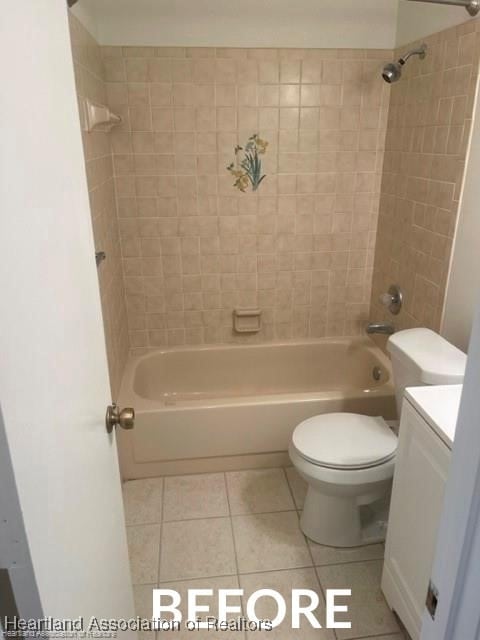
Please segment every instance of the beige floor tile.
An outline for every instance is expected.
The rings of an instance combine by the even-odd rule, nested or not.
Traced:
[[[406,637],[402,634],[388,634],[390,635],[385,635],[370,637],[370,640],[406,640]],[[351,639],[354,640],[364,640],[363,636],[362,639]],[[369,638],[365,638],[365,640],[369,640]]]
[[[163,482],[163,478],[151,478],[147,479],[129,481],[123,484],[123,495],[125,514],[125,518],[127,525],[158,523],[161,522],[162,516]]]
[[[289,640],[295,638],[307,640],[335,640],[334,631],[325,629],[325,606],[319,583],[314,569],[307,568],[245,575],[240,575],[240,585],[244,590],[244,608],[246,612],[246,601],[249,595],[255,591],[266,588],[275,590],[282,594],[287,604],[287,615],[282,623],[270,631],[247,632],[247,638],[268,637],[277,640]],[[322,629],[316,629],[312,627],[306,618],[302,616],[300,629],[291,629],[291,609],[289,605],[292,595],[292,589],[311,589],[320,595],[320,604],[314,614],[318,621],[322,625]],[[255,612],[257,619],[273,619],[277,613],[276,605],[271,598],[262,598],[258,602]]]
[[[309,545],[315,565],[317,566],[346,563],[350,562],[383,559],[384,555],[384,544],[376,544],[351,548],[338,548],[320,545],[308,540]]]
[[[246,573],[311,566],[312,562],[305,539],[299,528],[297,512],[282,512],[278,513],[237,516],[232,517],[237,557],[240,573]]]
[[[211,638],[225,638],[238,640],[242,640],[246,637],[244,632],[201,629],[200,630],[190,631],[183,626],[187,617],[187,591],[190,589],[212,589],[214,593],[213,597],[199,597],[197,602],[202,605],[210,605],[210,611],[201,618],[210,616],[218,617],[218,589],[239,589],[238,576],[226,576],[228,577],[206,578],[184,581],[173,581],[160,584],[160,588],[166,588],[176,590],[180,595],[182,600],[179,608],[182,614],[182,621],[180,631],[162,631],[159,637],[165,640],[186,640],[194,638],[198,640],[207,640]],[[232,606],[237,605],[241,606],[241,599],[239,595],[238,597],[230,597],[228,601]],[[230,620],[242,615],[233,613],[228,615]],[[164,619],[169,620],[168,615],[166,614]]]
[[[230,518],[212,518],[164,523],[162,533],[160,572],[160,580],[165,581],[236,574],[235,554],[234,550]]]
[[[293,502],[283,469],[255,470],[231,472],[226,473],[227,486],[231,513],[235,515],[251,513],[264,513],[278,511],[287,511],[295,508]]]
[[[287,478],[294,498],[297,509],[303,509],[304,502],[307,490],[307,483],[300,475],[294,467],[289,467],[285,470],[286,472]]]
[[[135,615],[145,620],[151,620],[153,612],[152,601],[152,594],[153,590],[158,585],[152,584],[148,585],[137,585],[133,587],[135,610]],[[156,631],[152,630],[153,631],[139,631],[138,636],[139,640],[155,640]]]
[[[160,525],[151,524],[149,525],[139,525],[127,527],[127,535],[132,581],[132,585],[143,584],[152,584],[157,582],[158,578],[159,549],[160,545]]]
[[[353,591],[349,603],[349,612],[338,617],[339,620],[346,619],[351,621],[352,629],[337,629],[336,633],[339,640],[354,639],[366,636],[399,633],[399,627],[393,614],[388,607],[380,589],[382,566],[382,560],[374,560],[374,561],[319,567],[317,571],[323,589],[334,588],[349,588]]]
[[[164,507],[164,520],[168,521],[198,518],[229,516],[228,503],[224,477],[224,473],[215,473],[170,477],[165,478]]]

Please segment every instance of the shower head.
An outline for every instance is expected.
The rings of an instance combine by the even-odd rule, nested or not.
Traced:
[[[382,76],[385,81],[390,84],[395,82],[400,79],[401,75],[401,65],[398,61],[393,63],[389,63],[385,65],[382,71]]]
[[[383,67],[382,76],[385,81],[390,84],[396,82],[401,78],[402,68],[410,57],[414,55],[418,55],[420,59],[424,59],[426,55],[427,45],[423,44],[419,47],[412,50],[403,56],[396,62],[388,63]]]

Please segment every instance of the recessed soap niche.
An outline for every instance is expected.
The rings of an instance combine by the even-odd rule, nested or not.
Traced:
[[[261,328],[261,310],[257,308],[245,308],[243,309],[235,309],[233,312],[233,328],[236,333],[258,333]]]

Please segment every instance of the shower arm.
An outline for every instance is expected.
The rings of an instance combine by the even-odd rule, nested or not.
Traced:
[[[443,5],[460,6],[465,8],[466,10],[472,17],[478,14],[480,10],[480,0],[408,0],[410,1],[431,3]]]
[[[421,46],[410,51],[401,57],[398,62],[402,65],[403,65],[407,62],[409,58],[415,55],[418,55],[420,59],[424,59],[426,55],[427,46],[423,43]]]

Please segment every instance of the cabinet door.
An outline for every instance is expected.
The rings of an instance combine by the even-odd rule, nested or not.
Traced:
[[[410,403],[404,399],[401,418],[399,442],[390,511],[382,585],[383,591],[390,606],[399,616],[414,640],[420,637],[421,622],[434,554],[437,529],[441,513],[450,457],[450,451]]]

